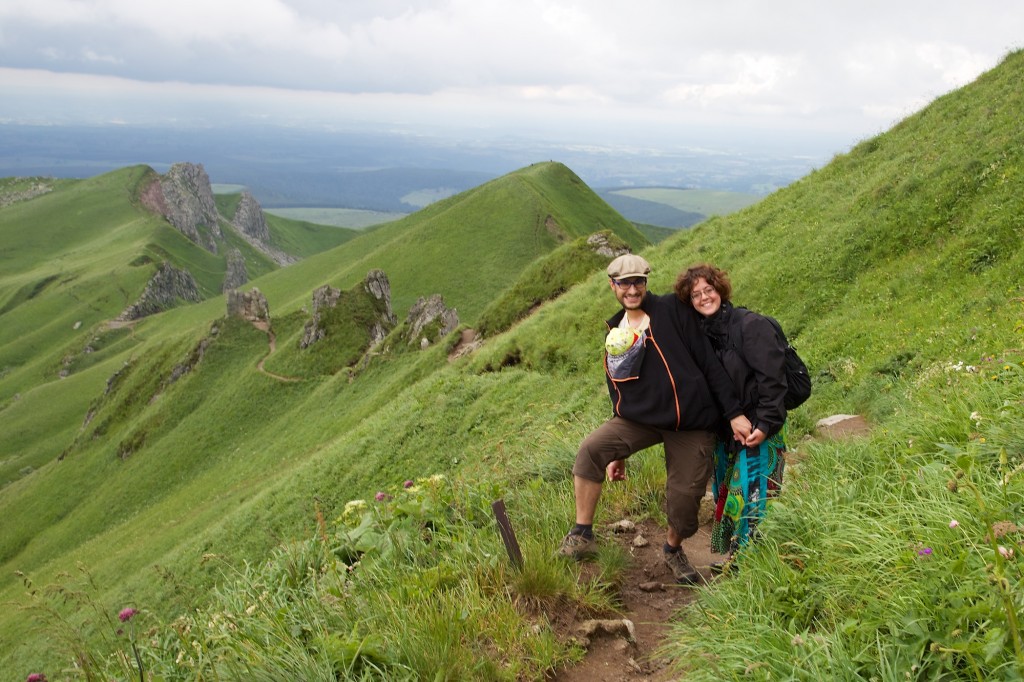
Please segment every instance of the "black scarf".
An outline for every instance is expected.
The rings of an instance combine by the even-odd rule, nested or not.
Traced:
[[[712,345],[715,350],[720,350],[726,347],[728,343],[728,325],[733,307],[729,301],[723,300],[718,311],[712,315],[702,319],[702,326]]]

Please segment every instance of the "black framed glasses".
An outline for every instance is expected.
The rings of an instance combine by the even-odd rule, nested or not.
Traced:
[[[647,277],[635,277],[637,278],[619,279],[612,279],[613,283],[620,288],[624,290],[634,286],[638,288],[644,288],[647,284]]]

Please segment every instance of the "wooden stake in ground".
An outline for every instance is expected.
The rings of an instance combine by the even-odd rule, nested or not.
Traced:
[[[514,532],[506,512],[504,501],[500,499],[492,503],[492,509],[495,515],[499,530],[512,564],[519,570],[523,567],[523,557]]]

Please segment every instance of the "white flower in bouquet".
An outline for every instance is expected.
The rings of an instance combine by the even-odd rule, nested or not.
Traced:
[[[610,330],[607,336],[605,346],[608,353],[612,355],[621,355],[631,348],[638,338],[636,331],[631,328],[625,328],[617,327]]]

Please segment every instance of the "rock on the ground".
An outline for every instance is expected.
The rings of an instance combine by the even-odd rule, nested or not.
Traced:
[[[864,418],[859,415],[838,414],[819,420],[816,424],[816,430],[818,434],[825,437],[838,438],[849,436],[863,435],[870,431],[870,426]]]

